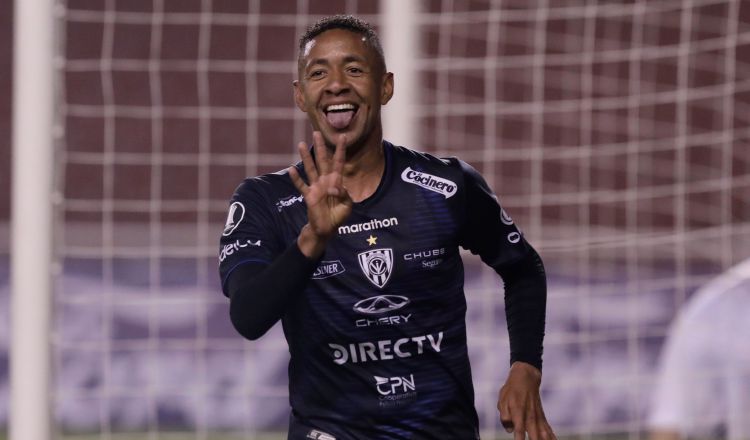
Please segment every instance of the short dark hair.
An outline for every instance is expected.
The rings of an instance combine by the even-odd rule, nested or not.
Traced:
[[[326,31],[334,29],[343,29],[361,35],[365,38],[365,44],[374,50],[384,72],[386,71],[386,67],[384,53],[378,36],[373,27],[365,21],[351,15],[333,15],[321,19],[310,26],[306,30],[299,40],[298,55],[298,70],[301,71],[303,67],[303,55],[306,45],[316,37]]]

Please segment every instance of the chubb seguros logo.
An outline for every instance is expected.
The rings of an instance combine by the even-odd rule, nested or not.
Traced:
[[[453,181],[426,173],[414,170],[408,167],[401,173],[401,179],[408,183],[414,184],[426,189],[443,195],[446,199],[451,197],[457,193],[457,186]]]
[[[360,301],[354,304],[353,309],[356,312],[363,314],[379,314],[394,311],[404,307],[411,301],[407,297],[396,295],[378,295]]]

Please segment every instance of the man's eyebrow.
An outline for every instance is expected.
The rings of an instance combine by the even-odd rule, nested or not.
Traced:
[[[305,67],[309,67],[317,65],[328,65],[331,63],[325,58],[317,58],[312,60],[311,60],[307,63]]]
[[[306,64],[306,68],[309,67],[319,65],[327,66],[331,64],[330,59],[326,58],[316,58],[311,60]],[[366,58],[358,55],[348,55],[343,58],[343,63],[358,62],[366,62]]]
[[[344,58],[344,62],[348,63],[349,62],[365,62],[366,60],[366,58],[356,55],[349,55]]]

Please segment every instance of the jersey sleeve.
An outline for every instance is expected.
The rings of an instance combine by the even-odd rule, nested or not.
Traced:
[[[465,195],[465,216],[460,235],[460,245],[474,254],[478,254],[484,263],[492,267],[496,270],[525,256],[529,248],[521,232],[512,219],[501,206],[497,197],[489,187],[483,178],[473,167],[462,161],[456,160],[462,171],[464,179]]]
[[[245,264],[255,264],[268,265],[282,252],[282,248],[270,204],[262,189],[263,182],[258,179],[248,179],[236,189],[230,202],[225,225],[220,238],[219,261],[219,271],[224,294],[228,296],[227,281],[230,274],[239,266]]]

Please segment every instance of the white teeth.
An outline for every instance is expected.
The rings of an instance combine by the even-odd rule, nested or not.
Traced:
[[[336,105],[332,105],[328,106],[325,110],[326,112],[335,111],[350,110],[354,110],[355,106],[352,104],[338,104]]]

